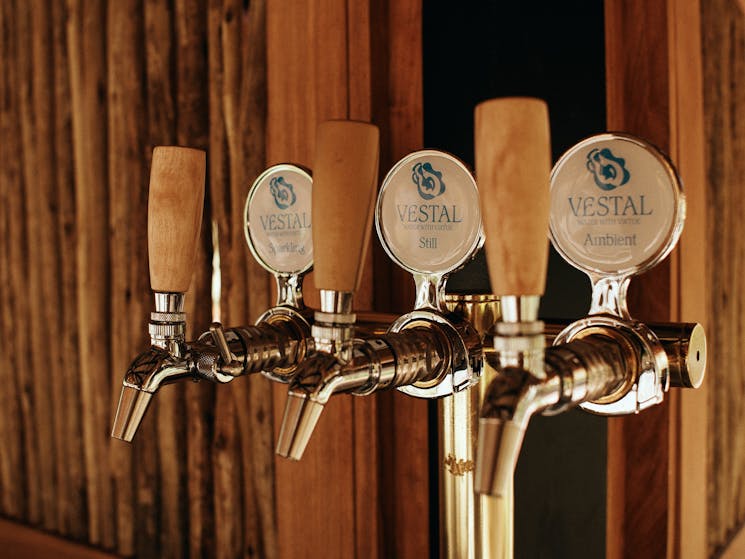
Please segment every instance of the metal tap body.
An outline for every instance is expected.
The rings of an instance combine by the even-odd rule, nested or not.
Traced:
[[[416,386],[425,389],[443,384],[449,378],[451,388],[456,371],[469,378],[480,372],[482,352],[480,338],[470,323],[454,315],[448,316],[432,311],[414,311],[395,320],[386,334],[362,339],[354,337],[354,316],[350,311],[352,298],[340,314],[326,310],[340,310],[341,297],[322,292],[322,312],[316,313],[315,322],[312,329],[315,351],[299,364],[297,373],[291,381],[277,448],[277,454],[298,461],[302,456],[324,407],[333,394],[348,393],[355,395],[366,395],[382,389],[406,386]],[[460,389],[466,388],[469,384],[461,382]]]
[[[520,321],[517,313],[511,322],[501,322],[496,325],[493,352],[487,352],[486,356],[499,372],[487,389],[481,412],[476,470],[476,492],[502,496],[513,474],[528,423],[535,413],[554,415],[578,404],[588,411],[608,415],[634,414],[660,402],[671,383],[675,386],[697,386],[702,378],[705,359],[705,338],[700,325],[690,324],[649,326],[607,315],[595,315],[572,323],[556,336],[552,335],[554,346],[545,348],[544,323],[534,320]],[[548,329],[556,333],[556,325]]]
[[[135,358],[124,377],[122,390],[112,432],[113,437],[131,442],[143,417],[152,397],[161,386],[185,379],[197,381],[203,379],[218,383],[226,383],[241,375],[267,371],[274,380],[287,382],[295,365],[304,353],[304,324],[291,319],[287,315],[274,313],[286,318],[260,321],[256,326],[240,326],[223,331],[221,326],[216,323],[196,341],[186,342],[181,339],[155,339],[150,347]]]

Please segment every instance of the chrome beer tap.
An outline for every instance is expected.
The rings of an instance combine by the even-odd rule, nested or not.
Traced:
[[[477,190],[474,180],[463,164],[448,154],[429,150],[411,154],[398,163],[385,178],[376,207],[376,227],[387,252],[395,261],[414,274],[417,290],[416,310],[393,321],[386,335],[355,339],[350,335],[349,353],[343,356],[328,340],[333,332],[328,326],[320,326],[321,318],[317,313],[314,328],[317,352],[302,363],[291,385],[277,449],[279,455],[298,460],[302,455],[325,404],[333,394],[345,392],[357,395],[366,395],[378,390],[397,387],[404,392],[420,397],[436,397],[464,389],[476,382],[481,369],[481,341],[473,327],[459,316],[448,313],[444,305],[444,287],[447,275],[472,258],[483,241]],[[346,227],[344,223],[332,225],[330,217],[324,221],[324,226]]]
[[[153,152],[149,191],[148,216],[148,244],[151,286],[155,295],[155,308],[149,324],[151,347],[136,358],[125,376],[112,431],[112,437],[131,441],[150,403],[153,393],[162,385],[191,375],[186,359],[184,297],[191,281],[191,273],[202,216],[206,159],[204,151],[186,148],[159,146]]]
[[[320,290],[320,311],[315,313],[312,335],[313,350],[300,367],[290,386],[277,447],[277,454],[300,459],[330,393],[348,383],[350,375],[341,375],[341,369],[350,366],[357,354],[354,337],[356,317],[352,309],[354,293],[360,285],[362,266],[368,245],[379,162],[379,133],[377,127],[367,123],[348,121],[327,121],[318,126],[316,140],[316,154],[314,162],[315,182],[313,193],[312,220],[316,227],[313,237],[313,248],[315,256],[315,281]],[[360,374],[351,375],[355,380]],[[317,391],[313,384],[319,384]]]
[[[658,263],[673,248],[682,227],[685,205],[673,167],[648,145],[627,136],[603,135],[586,140],[565,154],[553,170],[549,195],[550,150],[547,108],[542,101],[533,99],[501,99],[484,102],[476,108],[476,168],[485,212],[489,212],[485,223],[487,256],[492,287],[501,300],[503,317],[495,326],[494,351],[487,354],[499,372],[488,387],[480,415],[475,491],[502,497],[511,480],[529,420],[535,412],[551,416],[577,404],[590,411],[611,415],[635,413],[661,401],[674,373],[676,385],[697,387],[703,379],[706,347],[702,328],[696,325],[650,326],[631,319],[625,306],[625,293],[631,276]],[[549,210],[553,243],[566,259],[590,274],[595,288],[590,316],[568,326],[555,337],[553,347],[544,348],[544,324],[537,319],[539,297],[544,289]],[[626,184],[620,194],[607,193]]]
[[[151,346],[134,360],[125,376],[112,432],[113,437],[131,442],[153,396],[161,386],[183,379],[200,380],[227,383],[241,375],[262,372],[274,381],[289,382],[298,361],[302,360],[310,334],[310,311],[303,305],[302,278],[312,265],[310,214],[311,178],[303,169],[290,165],[278,165],[267,170],[255,181],[249,192],[245,212],[245,233],[250,249],[262,266],[275,275],[278,286],[278,303],[262,315],[255,326],[240,326],[225,330],[217,321],[197,341],[185,342],[185,318],[183,312],[183,293],[188,289],[202,210],[205,160],[203,152],[182,148],[155,148],[151,174],[149,208],[149,249],[152,287],[156,293],[156,312],[152,313],[150,325]]]

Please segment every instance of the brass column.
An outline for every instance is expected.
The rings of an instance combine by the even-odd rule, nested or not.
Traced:
[[[511,488],[506,499],[476,495],[472,492],[479,413],[484,391],[496,373],[485,358],[482,380],[471,389],[438,400],[439,469],[440,495],[441,557],[451,559],[511,559],[513,555],[513,492]],[[465,315],[482,336],[487,334],[500,315],[499,299],[491,295],[447,295],[447,305],[450,310]],[[487,338],[487,352],[491,345]]]

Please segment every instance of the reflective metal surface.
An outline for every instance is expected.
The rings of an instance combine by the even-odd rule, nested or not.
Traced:
[[[513,490],[511,485],[502,499],[474,493],[474,475],[478,429],[479,411],[485,390],[496,374],[495,369],[485,361],[482,369],[481,382],[469,389],[438,400],[438,430],[439,440],[438,451],[440,494],[440,554],[441,558],[472,559],[511,559],[513,555]],[[488,336],[499,314],[499,299],[491,295],[447,295],[446,302],[449,310],[455,314],[466,317],[482,337]]]
[[[336,355],[323,351],[314,352],[299,364],[297,372],[291,381],[276,452],[281,456],[295,460],[301,459],[325,405],[332,395],[344,392],[363,395],[382,389],[420,381],[427,381],[438,376],[449,361],[448,349],[439,338],[437,330],[423,327],[400,333],[390,333],[381,338],[363,340],[355,339],[350,359],[342,360]]]
[[[616,389],[619,384],[623,383],[627,372],[622,354],[617,344],[608,338],[596,335],[584,340],[579,340],[547,349],[545,353],[544,377],[535,377],[530,370],[518,367],[499,367],[496,377],[488,386],[480,414],[478,449],[475,478],[476,492],[499,496],[504,495],[509,489],[527,425],[534,414],[540,412],[558,413],[585,400],[591,400]]]

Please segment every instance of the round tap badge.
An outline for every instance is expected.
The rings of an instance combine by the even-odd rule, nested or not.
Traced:
[[[569,263],[592,276],[629,276],[645,271],[658,263],[672,250],[681,232],[685,215],[685,204],[678,177],[671,163],[653,146],[633,136],[607,133],[591,137],[574,146],[559,159],[551,174],[550,233],[555,248]]]
[[[283,275],[303,273],[312,267],[313,260],[311,210],[311,199],[312,179],[308,173],[293,165],[283,164],[271,167],[262,173],[256,180],[249,191],[244,211],[244,230],[247,242],[254,256],[261,265],[270,272]]]
[[[482,244],[483,240],[478,191],[473,176],[459,160],[449,154],[433,150],[425,150],[410,154],[396,164],[386,176],[380,191],[376,208],[376,227],[379,238],[389,256],[402,267],[411,273],[445,274],[455,270],[468,261]]]

